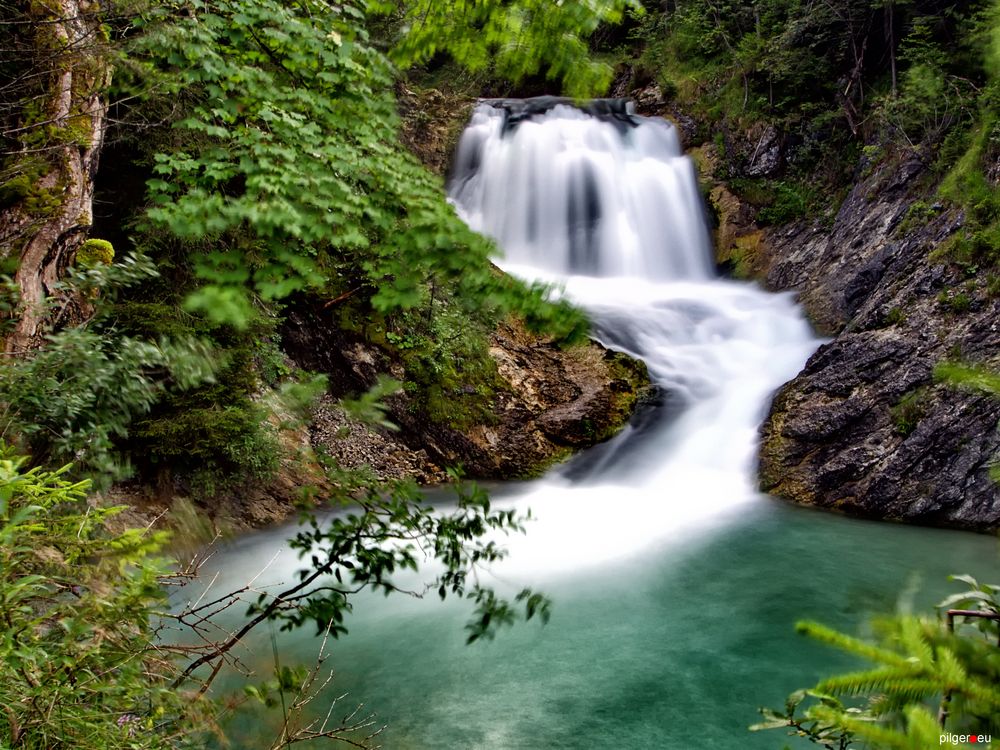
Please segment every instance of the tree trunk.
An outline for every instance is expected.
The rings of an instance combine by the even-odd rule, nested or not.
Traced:
[[[890,57],[891,77],[891,94],[894,99],[897,95],[897,69],[895,45],[894,16],[894,4],[893,0],[889,0],[885,6],[885,35]]]
[[[9,176],[0,210],[0,260],[18,258],[15,280],[19,299],[5,343],[6,352],[24,351],[36,347],[45,332],[52,302],[59,299],[58,283],[91,227],[94,178],[103,139],[107,110],[105,91],[110,81],[110,65],[96,1],[88,0],[31,0],[23,17],[27,52],[24,60],[25,80],[39,80],[41,85],[16,92],[21,97],[19,123],[4,135],[15,137],[16,151],[5,155],[14,168],[3,171]]]

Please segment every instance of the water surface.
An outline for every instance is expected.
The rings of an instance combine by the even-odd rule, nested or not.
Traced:
[[[361,596],[347,622],[351,633],[333,645],[331,662],[337,675],[328,696],[345,694],[344,707],[363,702],[388,727],[380,738],[385,748],[692,748],[780,748],[785,739],[780,732],[748,733],[759,705],[780,706],[787,694],[853,662],[794,633],[795,621],[808,617],[864,636],[870,615],[892,611],[900,601],[924,611],[955,587],[944,580],[949,573],[968,572],[997,581],[998,549],[995,539],[971,534],[850,519],[761,499],[709,528],[572,571],[560,567],[549,575],[500,577],[500,588],[539,583],[555,600],[552,620],[545,626],[530,622],[502,632],[495,640],[466,646],[462,627],[470,611],[462,603]],[[244,572],[257,570],[292,531],[286,527],[248,536],[215,560],[235,584]],[[312,662],[319,643],[309,630],[279,637],[281,660]],[[257,633],[243,657],[266,676],[273,660],[268,632]],[[243,718],[229,727],[236,747],[261,747],[262,727]],[[272,566],[275,577],[288,579],[296,561],[284,558]],[[603,513],[616,514],[614,495],[608,495]]]

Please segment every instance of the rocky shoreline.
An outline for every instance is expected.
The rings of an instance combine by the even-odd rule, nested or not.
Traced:
[[[763,490],[793,501],[878,518],[987,531],[1000,527],[1000,490],[989,474],[1000,452],[1000,400],[935,380],[934,367],[943,361],[962,361],[996,366],[1000,342],[1000,301],[989,291],[983,274],[970,274],[935,251],[964,225],[962,211],[942,211],[929,221],[910,221],[921,205],[923,165],[913,158],[879,165],[853,188],[829,228],[817,222],[802,222],[766,232],[762,262],[766,284],[773,289],[795,289],[817,329],[834,337],[809,360],[803,372],[778,392],[762,431],[760,479]]]
[[[678,111],[654,86],[632,93],[646,112],[674,120],[686,143],[701,142],[689,151],[699,168],[715,225],[717,262],[721,271],[752,279],[773,291],[794,291],[817,332],[831,338],[809,360],[801,373],[778,391],[761,430],[759,478],[761,490],[790,501],[866,517],[987,532],[1000,528],[1000,487],[993,476],[1000,457],[1000,399],[935,379],[935,367],[944,362],[974,363],[997,369],[1000,363],[1000,301],[986,274],[954,262],[942,249],[966,224],[963,212],[936,202],[936,183],[918,153],[884,153],[860,159],[851,190],[835,214],[767,228],[755,224],[756,209],[736,196],[719,174],[747,177],[780,175],[788,156],[779,134],[772,127],[745,134],[722,127],[723,155],[686,113]]]

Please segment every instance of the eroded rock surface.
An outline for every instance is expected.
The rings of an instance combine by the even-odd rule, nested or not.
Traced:
[[[1000,451],[1000,400],[934,380],[934,367],[944,360],[997,364],[1000,340],[1000,300],[987,292],[985,275],[957,266],[942,256],[941,245],[962,227],[964,217],[959,211],[945,211],[930,219],[912,220],[910,208],[920,191],[921,163],[912,160],[879,169],[855,186],[829,228],[817,223],[801,223],[769,232],[766,241],[766,281],[774,289],[799,289],[802,303],[820,331],[834,338],[815,353],[801,374],[779,391],[762,431],[761,488],[799,503],[830,507],[868,516],[985,530],[1000,527],[1000,491],[988,474]]]
[[[368,389],[382,372],[402,379],[401,366],[382,351],[337,326],[329,310],[317,301],[302,302],[288,311],[283,333],[285,349],[300,367],[329,375],[332,399],[323,403],[314,421],[313,442],[347,469],[367,465],[381,478],[412,476],[424,484],[444,481],[446,468],[459,466],[473,478],[520,478],[534,476],[571,452],[609,438],[628,421],[649,380],[643,364],[592,342],[564,350],[512,323],[502,323],[490,337],[490,353],[504,386],[494,392],[488,421],[459,427],[427,419],[404,392],[389,398],[390,420],[401,428],[397,433],[353,423],[333,401],[337,398],[354,396]]]

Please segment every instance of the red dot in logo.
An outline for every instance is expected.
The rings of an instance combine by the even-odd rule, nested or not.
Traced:
[[[978,741],[978,736],[974,735],[969,736],[969,741],[972,743],[977,743]]]

